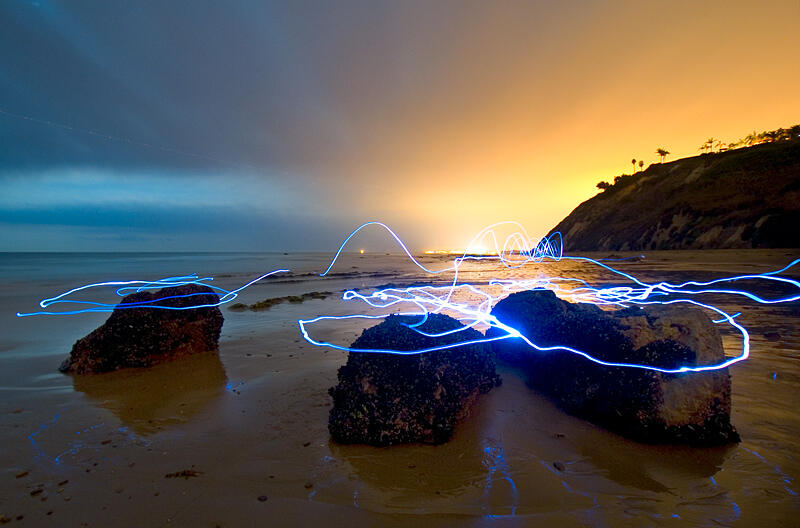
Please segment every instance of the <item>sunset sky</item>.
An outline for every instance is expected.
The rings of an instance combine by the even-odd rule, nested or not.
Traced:
[[[752,132],[800,123],[800,1],[775,2],[505,2],[381,2],[57,1],[0,2],[0,251],[239,250],[331,250],[355,226],[370,219],[388,222],[416,249],[463,247],[482,226],[499,220],[519,220],[533,236],[542,236],[581,202],[596,194],[595,183],[631,171],[631,157],[654,163],[658,146],[668,149],[673,159],[697,154],[699,145],[710,135],[730,142]]]

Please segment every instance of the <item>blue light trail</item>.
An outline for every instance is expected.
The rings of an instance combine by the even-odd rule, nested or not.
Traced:
[[[376,315],[362,313],[340,316],[319,316],[298,321],[301,336],[311,344],[356,353],[377,353],[411,355],[506,339],[520,339],[533,349],[540,351],[566,350],[603,366],[633,368],[669,373],[700,372],[721,369],[747,359],[750,353],[749,333],[736,319],[741,313],[729,314],[717,307],[691,298],[706,294],[742,296],[762,304],[784,303],[800,300],[800,282],[779,275],[800,263],[798,258],[781,269],[759,274],[748,274],[702,282],[692,280],[677,285],[666,282],[648,283],[603,262],[611,260],[563,255],[563,240],[559,232],[538,240],[531,239],[519,223],[507,221],[493,224],[481,230],[466,247],[474,247],[489,240],[494,251],[478,255],[465,252],[440,269],[431,269],[417,259],[398,235],[383,222],[367,222],[357,227],[344,239],[327,267],[319,276],[324,277],[332,270],[348,243],[365,228],[372,226],[384,229],[416,267],[428,274],[435,275],[452,272],[453,277],[447,286],[418,286],[385,288],[366,295],[353,290],[344,291],[342,301],[360,301],[371,309],[394,310],[400,315],[419,317],[418,321],[404,325],[425,337],[438,337],[454,334],[473,327],[495,328],[501,331],[500,335],[407,351],[380,349],[357,349],[315,339],[308,333],[311,326],[322,321],[383,320],[389,313]],[[512,293],[531,290],[549,290],[574,302],[617,308],[652,305],[691,304],[715,313],[714,323],[727,323],[742,335],[741,353],[712,365],[684,366],[668,369],[643,364],[607,362],[568,346],[541,347],[526,337],[523,333],[492,316],[491,311],[495,304]],[[148,308],[179,310],[219,306],[233,300],[245,288],[269,276],[290,270],[280,269],[265,274],[231,291],[208,284],[214,278],[194,275],[171,277],[154,281],[112,281],[84,285],[40,302],[43,311],[16,314],[21,317],[37,315],[61,315],[111,311],[115,309]],[[484,287],[459,281],[459,272],[466,262],[485,262],[499,264],[511,272],[533,263],[546,264],[563,260],[580,262],[601,268],[630,282],[631,286],[594,287],[585,280],[573,277],[543,276],[532,278],[497,278],[487,281]],[[178,286],[189,284],[208,286],[218,297],[218,302],[180,307],[162,306],[157,302],[171,298],[210,294],[202,293],[158,298],[150,301],[115,304],[73,300],[70,295],[94,288],[115,287],[117,295]],[[795,288],[796,292],[787,296],[766,299],[749,291],[722,287],[727,284],[742,280],[771,282]],[[426,333],[419,329],[430,314],[447,312],[463,323],[464,327],[437,334]],[[516,229],[500,244],[496,231],[500,227]],[[65,304],[76,309],[62,311],[45,311],[49,306]]]
[[[17,317],[25,317],[39,315],[71,315],[94,312],[112,312],[116,309],[149,308],[172,310],[183,310],[218,306],[232,301],[237,297],[239,292],[251,285],[275,274],[290,271],[287,269],[278,269],[262,275],[238,288],[230,291],[207,283],[214,279],[210,277],[199,278],[196,274],[166,278],[154,281],[133,280],[129,281],[110,281],[90,284],[75,288],[51,298],[40,301],[39,306],[44,309],[56,304],[85,305],[90,307],[72,310],[55,312],[51,311],[44,311],[24,313],[16,313]],[[80,301],[67,298],[72,294],[93,288],[118,287],[114,293],[123,298],[126,294],[172,287],[182,286],[190,284],[204,286],[216,291],[212,294],[220,297],[216,303],[193,305],[182,307],[164,306],[156,303],[167,299],[209,295],[213,293],[207,292],[161,297],[148,301],[113,304],[89,301]]]
[[[406,288],[386,288],[366,295],[350,290],[344,292],[342,300],[358,300],[373,308],[388,309],[396,305],[415,306],[415,311],[401,311],[398,315],[421,316],[421,322],[404,325],[423,335],[436,337],[417,329],[431,313],[449,312],[465,324],[464,328],[449,331],[439,335],[451,334],[480,325],[499,329],[505,332],[498,336],[409,351],[378,349],[357,349],[313,339],[307,327],[321,321],[338,321],[354,319],[384,319],[385,315],[356,314],[341,316],[322,316],[298,321],[302,335],[309,343],[355,353],[383,353],[405,355],[421,354],[468,344],[484,343],[509,338],[520,338],[531,348],[541,351],[565,350],[604,366],[634,368],[669,373],[701,372],[721,369],[747,359],[750,354],[749,333],[735,319],[741,313],[729,314],[717,307],[688,298],[669,298],[676,296],[693,296],[711,293],[744,296],[758,303],[782,303],[800,300],[800,281],[777,276],[800,263],[799,258],[779,270],[758,274],[749,274],[703,282],[691,281],[675,285],[665,282],[650,284],[595,259],[563,255],[561,234],[557,232],[534,243],[517,222],[500,222],[487,227],[477,234],[467,247],[488,238],[493,241],[494,255],[470,255],[465,252],[453,260],[452,265],[436,270],[430,269],[415,259],[399,236],[382,222],[368,222],[358,227],[345,238],[322,276],[330,272],[348,242],[366,226],[376,225],[388,231],[412,262],[429,275],[453,271],[453,280],[449,286],[413,286]],[[568,346],[540,347],[518,330],[501,322],[489,312],[496,303],[516,291],[550,290],[575,302],[623,308],[631,306],[689,304],[714,312],[720,316],[714,323],[726,322],[741,333],[742,349],[740,354],[715,364],[666,369],[643,364],[607,362]],[[488,282],[489,286],[500,287],[500,294],[495,294],[468,283],[459,284],[458,275],[461,265],[468,260],[495,261],[512,270],[530,263],[555,262],[563,259],[582,262],[598,266],[631,282],[635,286],[593,287],[584,280],[570,277],[542,277],[530,279],[495,279]],[[778,282],[795,287],[799,293],[774,299],[765,299],[748,291],[723,288],[691,289],[734,282],[740,280],[761,280]],[[507,237],[501,248],[494,229],[508,224],[521,229]],[[465,290],[480,298],[480,302],[454,302],[453,295]],[[579,283],[577,287],[566,287],[571,283]]]

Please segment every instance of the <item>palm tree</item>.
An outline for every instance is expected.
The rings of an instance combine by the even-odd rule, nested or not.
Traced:
[[[633,173],[637,172],[636,171],[636,163],[637,161],[634,157],[631,161],[631,162],[633,166]]]
[[[656,154],[660,156],[662,164],[665,158],[668,154],[669,156],[670,152],[664,149],[659,147],[656,151]]]
[[[643,164],[644,164],[643,160],[639,160],[638,163],[640,171],[644,170],[643,169]]]

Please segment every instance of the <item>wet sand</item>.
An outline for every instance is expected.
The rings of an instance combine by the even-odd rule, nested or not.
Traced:
[[[413,445],[384,448],[336,445],[329,441],[326,422],[331,400],[327,393],[346,354],[312,346],[300,339],[295,320],[309,315],[349,313],[353,308],[331,298],[277,306],[263,313],[223,311],[226,319],[219,355],[209,354],[147,369],[76,378],[54,372],[74,338],[55,335],[41,337],[42,344],[62,347],[26,360],[24,369],[38,374],[37,392],[6,381],[1,403],[0,515],[33,526],[292,526],[316,524],[331,526],[451,526],[586,525],[631,526],[790,526],[800,513],[796,477],[800,471],[796,457],[800,420],[796,408],[800,376],[796,308],[747,306],[746,315],[753,326],[753,360],[733,367],[733,421],[744,439],[740,445],[711,449],[641,445],[566,415],[527,387],[520,373],[502,366],[503,385],[482,398],[448,443],[438,446]],[[361,331],[353,324],[320,328],[319,337],[347,344]],[[196,476],[166,478],[184,470],[196,471]],[[283,294],[276,285],[274,294],[255,293],[254,299]],[[726,347],[736,347],[733,335],[725,335]],[[77,327],[93,326],[93,321],[79,321]]]

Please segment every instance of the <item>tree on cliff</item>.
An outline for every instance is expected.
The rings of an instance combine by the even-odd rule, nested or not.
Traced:
[[[643,168],[644,161],[639,159],[638,164],[640,171],[644,169]]]
[[[715,140],[716,139],[712,137],[708,139],[697,149],[700,150],[704,152],[713,152],[713,148]]]
[[[605,181],[601,181],[597,183],[596,187],[601,190],[605,191],[607,189],[611,187],[611,183]]]
[[[660,156],[662,164],[665,158],[668,154],[669,156],[670,152],[662,148],[659,148],[656,150],[656,154]]]
[[[634,157],[631,161],[631,162],[633,166],[633,173],[637,172],[636,171],[636,163],[637,161]]]

